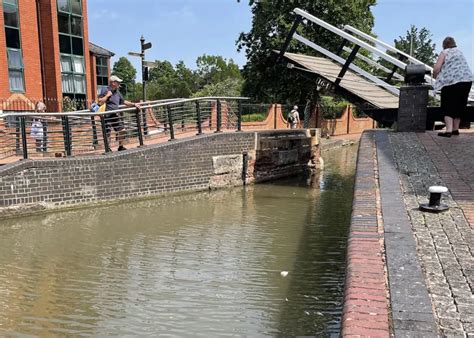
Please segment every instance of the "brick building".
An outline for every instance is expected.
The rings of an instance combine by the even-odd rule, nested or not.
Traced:
[[[12,101],[34,102],[40,100],[48,101],[48,111],[61,111],[61,101],[66,97],[80,101],[84,100],[89,101],[95,99],[98,90],[107,83],[110,72],[110,57],[115,55],[108,50],[88,42],[87,0],[0,0],[0,7],[3,13],[0,17],[0,24],[4,28],[0,30],[0,97],[2,110],[22,110],[27,109],[16,102],[12,107]]]

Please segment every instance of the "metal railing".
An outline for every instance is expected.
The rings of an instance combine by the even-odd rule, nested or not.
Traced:
[[[242,97],[204,97],[189,99],[175,99],[144,102],[140,104],[140,109],[127,107],[112,111],[102,112],[93,112],[86,110],[51,113],[17,112],[0,113],[0,159],[12,157],[19,157],[24,159],[33,158],[75,156],[107,153],[121,147],[134,147],[174,140],[179,138],[227,130],[242,131],[242,111],[248,98]]]

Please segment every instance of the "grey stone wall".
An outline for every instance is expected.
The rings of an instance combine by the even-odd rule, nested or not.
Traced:
[[[221,187],[243,184],[242,168],[247,167],[246,182],[253,182],[255,163],[259,162],[256,153],[258,133],[226,133],[207,135],[181,140],[100,156],[38,160],[27,160],[0,167],[0,216],[36,211],[49,208],[85,203],[103,202],[121,199],[137,198],[181,191],[204,190],[213,187]],[[274,163],[276,168],[288,167],[303,168],[310,158],[307,146],[311,141],[304,131],[289,133],[283,130],[284,140],[275,142],[273,148],[282,150],[282,155],[278,155],[279,160]],[[287,147],[278,146],[279,142],[293,142],[292,148],[302,148],[303,157],[286,155]],[[244,152],[248,154],[248,164],[243,165]],[[295,174],[286,169],[285,175]],[[293,137],[293,141],[288,140]]]

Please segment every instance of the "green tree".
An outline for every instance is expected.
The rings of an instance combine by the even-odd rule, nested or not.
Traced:
[[[238,65],[234,63],[233,59],[228,60],[220,56],[208,55],[204,54],[196,59],[197,70],[196,73],[199,78],[201,87],[211,84],[215,84],[219,82],[223,81],[227,79],[242,79],[241,74]]]
[[[197,97],[220,96],[237,97],[241,95],[241,92],[243,83],[243,79],[233,78],[228,78],[224,80],[216,83],[211,83],[203,87],[200,91],[197,92],[192,96]]]
[[[176,68],[168,61],[158,61],[157,59],[155,68],[151,69],[149,77],[148,87],[149,99],[187,98],[192,95],[193,91],[197,90],[196,82],[194,73],[185,66],[184,62],[180,61],[176,66]]]
[[[186,66],[183,61],[179,61],[175,68],[177,78],[181,81],[185,83],[186,83],[187,87],[191,93],[192,93],[196,92],[199,88],[199,77],[196,72],[186,67]]]
[[[130,92],[133,87],[134,89],[136,75],[137,71],[136,70],[131,63],[126,57],[120,57],[118,61],[114,63],[112,74],[117,76],[123,80],[121,92],[126,96]]]
[[[412,56],[426,64],[430,65],[434,64],[436,60],[438,55],[435,53],[436,45],[432,40],[432,34],[428,29],[424,27],[419,29],[413,25],[408,29],[405,36],[399,36],[399,38],[394,40],[395,46],[398,49],[408,54],[412,51]]]
[[[294,70],[276,64],[276,54],[272,51],[281,49],[295,18],[293,8],[298,7],[313,14],[337,27],[342,27],[347,23],[365,32],[370,33],[373,26],[374,20],[370,7],[376,4],[376,0],[299,0],[289,1],[285,0],[263,1],[249,0],[253,16],[251,32],[241,34],[237,42],[238,50],[245,50],[248,62],[243,70],[243,76],[245,80],[243,94],[254,97],[260,101],[299,102],[305,101],[314,85],[314,80]],[[303,36],[332,51],[336,51],[343,39],[318,26],[310,24],[302,24],[298,31]],[[315,51],[293,39],[287,51],[315,55]]]

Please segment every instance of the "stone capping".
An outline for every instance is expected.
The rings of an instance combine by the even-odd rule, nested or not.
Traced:
[[[411,223],[401,187],[399,170],[396,163],[392,144],[387,131],[376,131],[375,136],[379,174],[379,182],[384,231],[384,238],[387,270],[390,293],[390,301],[392,325],[392,329],[395,336],[424,337],[438,337],[438,332],[431,303],[417,252],[417,247]]]
[[[376,151],[375,147],[374,132],[367,131],[362,134],[359,145],[355,181],[353,206],[350,225],[346,261],[346,276],[341,331],[341,336],[390,337],[389,312],[389,303],[387,292],[383,245],[383,232],[381,228],[378,206],[379,200],[377,180]]]

